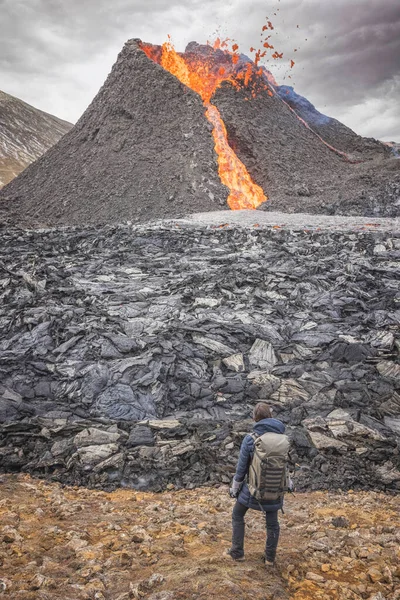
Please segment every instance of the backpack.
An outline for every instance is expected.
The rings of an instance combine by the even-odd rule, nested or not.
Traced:
[[[288,456],[290,445],[289,437],[285,435],[268,432],[260,436],[256,434],[250,434],[254,441],[254,453],[250,465],[248,475],[248,487],[251,495],[258,501],[270,501],[279,500],[288,489],[289,478],[288,469]]]

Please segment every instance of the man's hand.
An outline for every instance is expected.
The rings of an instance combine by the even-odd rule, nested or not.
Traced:
[[[237,498],[240,492],[243,482],[237,482],[234,477],[231,485],[229,492],[231,498]]]

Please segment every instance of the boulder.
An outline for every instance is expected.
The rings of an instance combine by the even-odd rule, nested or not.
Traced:
[[[112,444],[107,444],[87,446],[80,447],[77,451],[77,455],[82,464],[86,467],[92,467],[103,461],[111,456],[117,452],[119,448],[117,444],[110,443]]]

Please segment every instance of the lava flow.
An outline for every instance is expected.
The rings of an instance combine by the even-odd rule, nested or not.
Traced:
[[[231,81],[234,85],[238,85],[234,78],[232,67],[238,60],[231,60],[226,67],[222,66],[217,69],[206,61],[197,57],[186,60],[176,52],[173,46],[169,41],[162,45],[161,55],[158,47],[150,44],[142,44],[142,48],[149,58],[160,64],[163,68],[178,78],[182,83],[196,92],[200,95],[206,108],[206,116],[212,125],[216,151],[218,156],[219,175],[223,184],[230,189],[228,204],[232,210],[247,209],[254,209],[267,200],[263,190],[253,182],[245,166],[239,159],[228,143],[227,132],[225,125],[218,110],[211,102],[211,98],[218,85],[223,81]],[[231,58],[237,59],[239,55],[233,54]],[[248,69],[244,77],[249,78]]]

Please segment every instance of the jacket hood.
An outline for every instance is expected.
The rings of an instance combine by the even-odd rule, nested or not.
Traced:
[[[267,432],[278,433],[283,434],[285,431],[285,425],[280,421],[276,419],[272,418],[266,418],[256,423],[253,428],[254,432],[261,435]]]

